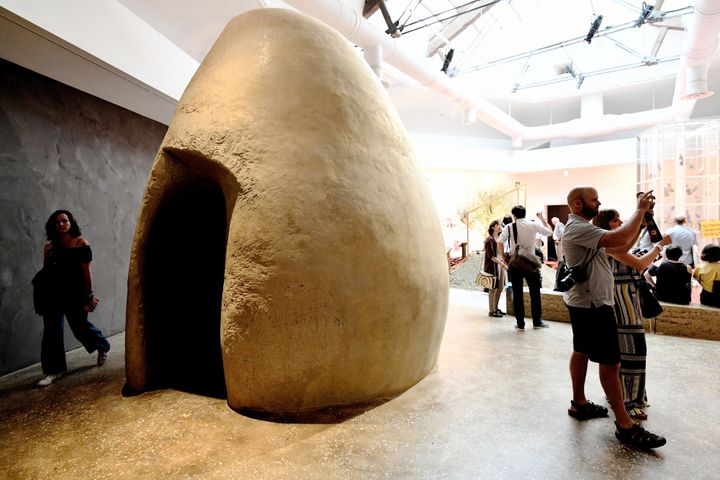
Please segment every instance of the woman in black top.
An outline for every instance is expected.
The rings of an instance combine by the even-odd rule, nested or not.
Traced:
[[[488,229],[488,236],[485,241],[484,246],[484,271],[492,274],[496,277],[495,288],[489,290],[489,316],[494,317],[501,317],[505,314],[498,307],[499,300],[505,281],[505,273],[503,267],[498,263],[497,254],[497,240],[499,235],[502,230],[502,226],[498,220],[494,220],[490,225]]]
[[[74,335],[83,345],[89,353],[97,351],[97,362],[99,366],[105,363],[110,346],[100,330],[88,321],[88,312],[93,311],[99,302],[92,292],[92,282],[90,266],[92,254],[89,244],[81,235],[80,230],[72,214],[66,210],[58,210],[51,215],[45,225],[48,242],[44,248],[44,267],[48,272],[49,293],[42,310],[44,326],[41,351],[41,363],[45,377],[38,382],[38,386],[45,386],[59,379],[67,369],[63,336],[63,319],[66,318]]]
[[[680,260],[683,252],[681,247],[672,243],[666,247],[664,253],[666,259],[661,262],[660,265],[653,265],[646,271],[644,275],[648,283],[655,286],[658,300],[675,304],[688,305],[691,300],[691,278],[692,272],[691,268]],[[652,277],[657,277],[654,281]]]

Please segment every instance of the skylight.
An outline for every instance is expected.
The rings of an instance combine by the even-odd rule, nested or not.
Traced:
[[[449,51],[454,50],[448,69],[452,81],[485,97],[531,101],[546,100],[586,94],[676,75],[684,35],[683,18],[694,11],[689,0],[656,0],[645,5],[640,1],[610,0],[385,0],[391,19],[399,22],[398,29],[402,31],[397,41],[405,49],[411,51],[418,61],[440,70]],[[378,10],[369,20],[383,30],[389,28]],[[597,32],[586,42],[593,22],[599,23]],[[468,13],[457,16],[463,10]]]

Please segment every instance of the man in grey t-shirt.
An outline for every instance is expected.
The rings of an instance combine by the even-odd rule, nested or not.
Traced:
[[[620,441],[641,448],[657,448],[667,443],[664,437],[650,433],[632,421],[625,408],[619,374],[620,362],[619,344],[613,307],[614,303],[614,283],[613,274],[605,250],[627,253],[639,230],[645,212],[654,207],[654,197],[651,190],[638,198],[637,210],[622,226],[614,230],[604,230],[589,222],[598,214],[600,203],[597,191],[588,185],[572,188],[567,198],[571,212],[563,234],[563,250],[568,267],[583,267],[587,274],[585,280],[579,281],[563,295],[569,312],[573,333],[573,351],[570,361],[570,371],[573,393],[569,415],[580,420],[608,416],[607,408],[594,404],[585,397],[585,380],[589,361],[598,362],[601,384],[615,416],[616,436]]]

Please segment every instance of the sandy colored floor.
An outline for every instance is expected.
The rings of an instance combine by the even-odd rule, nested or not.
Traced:
[[[655,452],[638,452],[620,445],[614,437],[610,418],[579,422],[566,415],[570,392],[567,362],[570,351],[570,325],[552,322],[550,329],[514,332],[512,318],[488,319],[485,294],[452,289],[450,313],[439,362],[435,371],[404,395],[341,422],[321,424],[274,423],[245,417],[230,410],[225,401],[169,390],[123,398],[123,335],[115,336],[108,364],[98,369],[93,357],[78,349],[68,354],[71,375],[44,389],[33,387],[40,374],[38,365],[0,378],[0,479],[240,479],[518,479],[715,479],[720,468],[720,384],[715,367],[720,364],[720,346],[718,342],[649,335],[648,414],[647,428],[667,435],[669,444]],[[587,395],[598,403],[606,404],[597,379],[597,368],[590,367]]]

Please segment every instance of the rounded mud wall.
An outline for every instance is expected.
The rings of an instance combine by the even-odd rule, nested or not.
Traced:
[[[307,412],[326,407],[379,401],[397,395],[423,378],[435,365],[444,328],[448,301],[448,269],[438,217],[402,125],[382,85],[346,39],[322,23],[288,10],[260,9],[236,17],[227,26],[184,93],[151,173],[135,238],[129,280],[127,344],[127,385],[137,391],[147,388],[150,375],[144,326],[154,321],[143,310],[145,291],[143,268],[147,232],[166,192],[193,175],[209,178],[221,187],[227,203],[228,219],[220,330],[222,358],[229,405],[235,409],[265,412]]]

